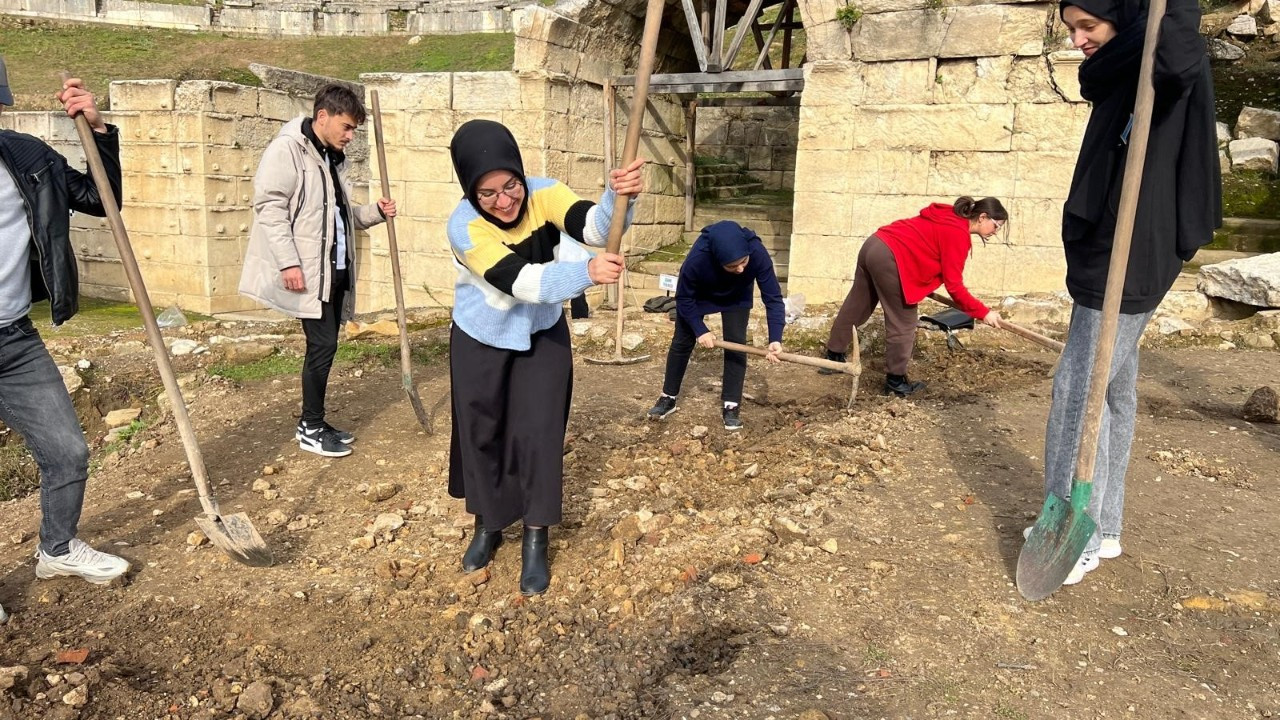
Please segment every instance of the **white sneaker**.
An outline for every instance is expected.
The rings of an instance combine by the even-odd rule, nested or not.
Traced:
[[[1101,542],[1100,548],[1097,554],[1100,559],[1111,559],[1119,557],[1122,553],[1122,548],[1118,538],[1103,538]]]
[[[1073,568],[1071,572],[1063,582],[1063,585],[1073,585],[1081,582],[1084,578],[1085,574],[1095,569],[1099,566],[1100,562],[1097,554],[1086,553],[1081,558],[1077,565]]]
[[[69,554],[61,556],[50,556],[42,550],[37,551],[36,576],[40,579],[48,579],[61,576],[76,576],[95,584],[106,584],[128,571],[130,564],[122,558],[96,550],[79,539],[71,539],[69,546]]]

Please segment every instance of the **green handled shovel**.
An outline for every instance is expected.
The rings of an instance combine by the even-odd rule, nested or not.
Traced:
[[[1075,473],[1069,499],[1049,495],[1019,556],[1016,575],[1017,588],[1024,598],[1035,601],[1045,598],[1059,588],[1080,559],[1097,525],[1086,511],[1090,500],[1103,410],[1116,338],[1119,312],[1147,149],[1154,100],[1153,67],[1161,20],[1165,14],[1166,0],[1151,0],[1141,61],[1131,140],[1128,150],[1102,312],[1102,323],[1094,358]]]

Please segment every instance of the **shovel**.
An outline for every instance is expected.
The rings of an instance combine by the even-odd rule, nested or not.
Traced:
[[[1002,319],[1000,323],[1000,328],[1031,341],[1053,351],[1061,353],[1064,347],[1063,343],[1032,330]],[[954,309],[960,309],[952,299],[935,292],[928,295],[930,299]]]
[[[402,388],[407,395],[418,421],[428,435],[433,435],[433,424],[431,416],[422,403],[412,377],[411,352],[407,330],[406,312],[405,307],[394,217],[387,217],[386,222],[400,342],[400,352],[402,376]],[[377,90],[370,90],[375,142],[380,174],[382,197],[391,198],[383,135],[379,99]]]
[[[204,514],[195,517],[196,524],[211,542],[232,558],[247,565],[258,567],[270,566],[273,562],[272,553],[245,513],[222,515],[209,487],[204,462],[165,346],[111,186],[87,120],[82,113],[76,115],[74,120],[93,179],[102,201],[125,272],[143,321],[172,410],[195,482]],[[64,82],[71,76],[64,72],[62,76]]]
[[[635,77],[635,86],[621,163],[621,167],[627,167],[636,159],[646,106],[651,75],[655,64],[656,50],[665,0],[648,0],[641,46],[641,55]],[[614,358],[586,358],[587,363],[610,365],[628,365],[648,360],[650,356],[645,355],[628,358],[623,356],[622,340],[624,320],[625,268],[618,281],[615,349]],[[620,253],[624,222],[628,205],[628,197],[617,195],[615,200],[606,248],[606,252],[615,254]]]
[[[1148,143],[1154,95],[1152,80],[1154,57],[1161,21],[1165,13],[1166,0],[1151,0],[1141,62],[1131,141],[1128,150],[1102,312],[1102,322],[1093,363],[1075,472],[1069,499],[1049,495],[1029,536],[1022,548],[1017,565],[1016,584],[1023,597],[1032,601],[1043,599],[1059,588],[1078,562],[1096,528],[1096,522],[1086,512],[1090,499],[1103,410],[1117,332],[1118,318]]]

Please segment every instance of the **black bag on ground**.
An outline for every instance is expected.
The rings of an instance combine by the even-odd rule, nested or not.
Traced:
[[[672,296],[663,295],[665,296],[655,296],[645,301],[643,305],[645,311],[653,313],[661,313],[670,311],[675,309],[676,305],[676,298]]]

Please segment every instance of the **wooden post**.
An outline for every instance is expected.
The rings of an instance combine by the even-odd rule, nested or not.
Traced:
[[[689,101],[686,110],[686,153],[687,159],[686,168],[685,215],[685,231],[693,231],[696,187],[696,165],[695,161],[697,102],[696,98]]]

